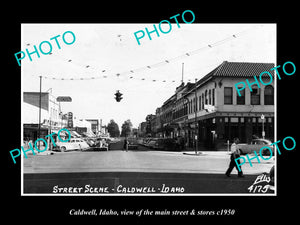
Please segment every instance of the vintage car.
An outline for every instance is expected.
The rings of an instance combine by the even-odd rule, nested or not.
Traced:
[[[250,154],[254,153],[255,150],[258,156],[260,153],[260,149],[265,146],[268,146],[271,150],[272,148],[272,153],[274,156],[274,146],[270,145],[272,144],[272,142],[266,139],[254,139],[250,144],[242,143],[238,144],[238,149],[240,150],[241,154],[241,155]],[[261,153],[263,155],[270,155],[270,151],[266,148],[264,148]]]
[[[56,143],[57,149],[63,152],[65,151],[76,150],[86,150],[90,148],[90,147],[83,139],[79,138],[69,138],[71,139],[67,142],[63,142],[59,141]]]
[[[138,144],[137,139],[133,138],[129,138],[127,139],[128,141],[128,148],[129,150],[134,149],[138,149]]]

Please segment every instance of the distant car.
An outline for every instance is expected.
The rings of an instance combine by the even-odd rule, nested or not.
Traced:
[[[164,150],[165,144],[164,146],[165,140],[166,139],[160,138],[156,140],[155,139],[155,143],[153,147],[151,148],[158,150]]]
[[[157,138],[151,138],[147,139],[146,143],[143,145],[146,147],[151,148],[155,145]]]
[[[161,138],[157,139],[154,147],[152,148],[159,150],[172,151],[176,151],[180,150],[179,147],[179,146],[174,139],[170,138]]]
[[[144,138],[141,144],[141,145],[146,146],[146,144],[152,139],[150,138]]]
[[[158,141],[157,139],[151,139],[146,145],[146,147],[153,149],[155,148],[156,144]]]
[[[95,145],[95,141],[91,139],[87,138],[83,140],[91,147],[93,147]]]
[[[272,144],[272,142],[266,139],[254,139],[250,144],[246,144],[242,143],[238,144],[238,148],[239,148],[242,155],[249,154],[255,153],[253,152],[256,151],[257,155],[259,155],[261,147],[267,146],[271,148],[272,149],[272,153],[274,156],[274,146],[270,145]],[[270,155],[270,151],[269,150],[265,148],[261,153],[263,155]]]
[[[140,145],[144,144],[143,143],[143,139],[137,139],[137,143]]]
[[[109,149],[109,141],[105,138],[100,137],[98,138],[97,138],[94,147],[93,145],[93,150],[100,151],[108,151]]]
[[[67,142],[61,142],[59,141],[56,143],[57,149],[63,152],[65,151],[76,150],[85,150],[90,148],[90,147],[83,139],[79,138],[72,138]]]
[[[128,141],[128,147],[129,151],[131,149],[138,149],[138,143],[136,139],[134,138],[129,138],[127,139]]]

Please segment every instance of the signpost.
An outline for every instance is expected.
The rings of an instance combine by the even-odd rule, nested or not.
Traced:
[[[263,113],[261,116],[262,124],[262,137],[264,140],[265,136],[264,125],[264,121],[265,117]]]

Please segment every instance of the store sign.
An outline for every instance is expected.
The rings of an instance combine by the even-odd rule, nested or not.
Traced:
[[[73,113],[72,112],[68,112],[68,116],[67,125],[68,128],[72,128],[73,126]]]
[[[69,96],[60,96],[58,97],[57,97],[56,101],[59,102],[72,102],[72,98]]]

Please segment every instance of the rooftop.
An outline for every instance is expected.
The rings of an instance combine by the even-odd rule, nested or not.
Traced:
[[[213,77],[244,77],[246,78],[255,76],[259,76],[262,72],[267,71],[271,73],[274,77],[274,69],[273,71],[269,70],[274,67],[274,63],[270,63],[238,62],[231,62],[225,61],[217,67],[202,78],[196,83],[199,84],[205,82],[208,78]],[[266,74],[264,74],[263,77],[270,77]]]

